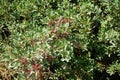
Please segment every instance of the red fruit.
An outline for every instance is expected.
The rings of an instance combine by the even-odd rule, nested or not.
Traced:
[[[28,62],[26,58],[21,58],[20,60],[23,65],[26,65]]]
[[[28,74],[32,71],[31,70],[25,69],[24,72]]]
[[[39,70],[39,65],[36,63],[32,65],[32,66],[35,71],[38,70]]]

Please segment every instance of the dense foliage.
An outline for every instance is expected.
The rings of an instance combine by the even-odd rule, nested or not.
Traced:
[[[5,80],[119,80],[120,78],[120,0],[0,0],[0,79]]]

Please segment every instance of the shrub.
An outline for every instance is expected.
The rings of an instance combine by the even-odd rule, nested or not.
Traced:
[[[120,2],[117,0],[59,0],[25,0],[27,1],[21,0],[2,0],[0,3],[0,19],[1,17],[0,24],[1,28],[0,29],[1,34],[0,37],[0,51],[1,61],[7,61],[4,63],[11,71],[18,70],[17,77],[18,79],[22,79],[29,80],[29,79],[36,80],[46,80],[50,79],[57,80],[75,80],[79,79],[88,80],[118,80],[120,76],[119,77],[120,72],[119,65],[120,59],[119,61],[120,55],[120,37],[119,33],[120,29],[119,27],[120,23],[119,24],[120,17],[119,13],[120,7]],[[3,29],[4,25],[9,26]],[[6,72],[9,72],[8,68]]]

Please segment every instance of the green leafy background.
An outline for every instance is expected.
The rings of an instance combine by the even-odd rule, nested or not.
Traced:
[[[0,79],[13,80],[119,80],[120,76],[119,77],[120,71],[120,14],[120,0],[0,0],[0,33],[3,32],[2,28],[5,23],[12,34],[5,39],[2,39],[2,33],[0,36]]]

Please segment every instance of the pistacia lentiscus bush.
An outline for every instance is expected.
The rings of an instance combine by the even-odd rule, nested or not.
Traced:
[[[119,77],[120,71],[120,33],[120,0],[1,0],[0,3],[0,43],[0,61],[2,65],[0,65],[0,79],[4,80],[4,79],[8,78],[12,80],[17,80],[15,79],[22,80],[119,80],[120,76]],[[15,72],[15,75],[1,74],[4,73],[12,72],[10,73]],[[7,67],[1,67],[3,64]]]

